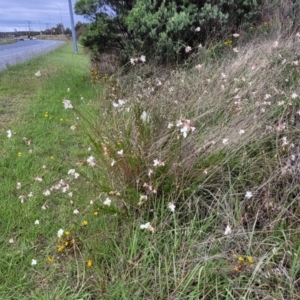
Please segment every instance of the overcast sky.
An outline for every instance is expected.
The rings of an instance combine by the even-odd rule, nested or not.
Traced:
[[[30,22],[31,30],[39,31],[41,25],[41,31],[49,27],[56,27],[56,25],[62,21],[65,27],[66,28],[71,26],[68,0],[19,0],[0,0],[0,32],[10,32],[15,30],[20,31],[28,31],[28,22]],[[75,25],[78,21],[87,22],[83,17],[74,14],[74,21]],[[77,0],[71,0],[74,12],[74,5]],[[61,12],[61,18],[60,17],[60,10]]]

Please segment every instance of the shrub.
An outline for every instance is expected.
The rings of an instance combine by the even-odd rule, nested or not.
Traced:
[[[248,25],[259,17],[260,1],[252,0],[235,0],[227,1],[223,0],[213,1],[210,4],[205,1],[167,1],[137,0],[129,10],[127,6],[119,6],[123,8],[115,15],[110,15],[106,12],[97,12],[97,9],[88,12],[79,5],[82,1],[78,1],[75,6],[75,10],[77,14],[89,15],[95,15],[92,22],[83,38],[83,42],[85,46],[93,50],[93,54],[97,54],[109,51],[115,51],[122,63],[129,61],[132,56],[146,54],[148,58],[153,57],[158,63],[165,63],[179,61],[187,57],[187,52],[193,49],[196,50],[199,44],[204,44],[213,39],[221,39],[229,32],[233,33],[243,24]],[[98,3],[99,9],[103,8],[104,3]]]

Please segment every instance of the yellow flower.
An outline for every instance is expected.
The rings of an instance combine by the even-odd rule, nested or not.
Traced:
[[[97,212],[96,210],[94,213],[94,216],[98,216],[99,214],[98,210]]]
[[[52,257],[47,257],[47,261],[51,263],[54,262],[54,258]]]
[[[54,156],[50,156],[50,159],[54,159]]]
[[[254,262],[254,261],[252,257],[247,257],[247,260],[249,264],[255,263]]]
[[[46,117],[48,117],[48,112],[45,112],[44,117],[48,118]]]
[[[92,260],[89,259],[89,261],[88,259],[86,263],[87,267],[91,267],[93,263]]]
[[[65,235],[67,236],[71,233],[69,231],[65,231]]]
[[[63,245],[59,245],[61,246],[58,246],[57,250],[58,252],[62,252],[65,248],[65,246]]]
[[[60,118],[60,121],[63,121],[63,118]]]
[[[22,153],[23,152],[18,152],[18,157],[21,157]]]
[[[240,256],[239,255],[238,260],[241,262],[245,261],[244,260],[244,258]]]
[[[82,224],[84,225],[82,226],[84,226],[88,225],[88,221],[84,220]]]

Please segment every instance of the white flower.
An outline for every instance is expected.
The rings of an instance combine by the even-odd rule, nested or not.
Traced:
[[[73,212],[73,214],[78,214],[79,212],[76,208]]]
[[[175,210],[176,206],[172,203],[170,203],[169,202],[168,207],[171,212],[175,212]]]
[[[188,46],[186,47],[185,48],[185,52],[187,53],[191,51],[193,49],[189,46]]]
[[[265,100],[269,99],[271,96],[270,94],[266,94],[264,97]]]
[[[288,140],[287,142],[287,137],[283,137],[282,140],[283,141],[282,146],[285,146],[289,144]]]
[[[131,64],[134,65],[135,65],[136,62],[138,62],[138,58],[131,58],[130,61]]]
[[[295,36],[298,37],[300,37],[300,33],[298,31]]]
[[[10,239],[9,240],[10,245],[11,244],[14,243],[14,239],[12,238]]]
[[[61,190],[64,194],[65,193],[69,190],[69,184],[67,184],[67,185],[62,187]]]
[[[247,191],[245,195],[245,198],[249,199],[253,197],[253,195],[251,191]]]
[[[21,187],[21,183],[19,182],[17,182],[17,189],[20,189]]]
[[[37,225],[39,225],[39,220],[35,220],[34,224]]]
[[[272,48],[277,48],[279,43],[278,41],[275,41],[272,46]]]
[[[148,223],[142,224],[140,226],[141,229],[146,229],[150,224],[150,222],[146,222]]]
[[[69,128],[74,131],[75,129],[76,131],[76,125],[73,125]]]
[[[155,230],[151,225],[150,222],[146,222],[148,223],[142,224],[140,225],[140,229],[145,229],[152,232],[153,234]]]
[[[294,93],[290,96],[294,99],[298,97],[299,96],[295,93]]]
[[[36,77],[40,77],[41,76],[41,72],[39,71],[38,70],[35,74]]]
[[[149,116],[146,111],[142,111],[144,112],[142,113],[140,118],[144,123],[149,122]]]
[[[27,198],[23,195],[22,195],[20,196],[19,197],[19,198],[22,204],[23,202],[24,204],[24,199]]]
[[[228,139],[226,138],[222,140],[222,143],[225,145],[229,144],[228,143]]]
[[[125,104],[127,102],[125,100],[119,99],[118,102],[119,105],[121,106]]]
[[[153,173],[153,170],[151,169],[148,170],[148,174],[149,178]]]
[[[70,88],[67,88],[67,92],[70,92]]]
[[[187,126],[183,126],[180,130],[180,131],[183,135],[184,139],[185,138],[187,137],[188,127]]]
[[[116,162],[114,159],[112,159],[111,164],[111,166],[114,166]]]
[[[73,107],[70,100],[63,99],[65,100],[62,101],[64,105],[65,110],[66,109],[72,109]]]
[[[92,156],[90,156],[87,160],[88,165],[92,167],[96,165],[96,163],[94,161],[94,157]]]
[[[234,49],[233,47],[233,51],[237,53],[240,51],[235,47]]]
[[[121,156],[123,156],[123,149],[122,149],[118,151],[117,150],[117,154]]]
[[[59,229],[57,233],[57,237],[60,238],[61,238],[64,232],[64,230],[63,229]]]
[[[140,199],[138,200],[143,201],[148,199],[148,196],[146,195],[140,195]]]
[[[245,132],[245,130],[241,129],[239,132],[240,135],[243,135]]]
[[[145,62],[146,60],[146,56],[145,55],[141,55],[140,60],[140,61]]]
[[[69,176],[70,174],[73,175],[74,175],[75,171],[75,169],[70,169],[68,172]]]
[[[196,65],[195,68],[196,70],[200,70],[202,67],[202,65],[200,64]]]
[[[234,33],[233,36],[234,37],[236,38],[240,36],[238,33]]]
[[[121,99],[119,99],[117,103],[113,102],[113,106],[116,108],[122,106],[127,102]]]
[[[37,264],[37,260],[33,259],[32,258],[31,265],[33,266]]]
[[[153,160],[153,165],[154,167],[163,166],[165,165],[165,163],[157,159]]]
[[[103,202],[104,205],[109,206],[111,205],[111,200],[109,198],[105,198],[107,199]]]
[[[198,27],[194,30],[197,32],[199,32],[201,30],[200,27]]]
[[[169,122],[167,128],[169,129],[173,127],[174,126],[173,123]]]
[[[228,224],[225,229],[224,235],[227,235],[231,233],[231,228]]]
[[[11,130],[8,130],[7,133],[7,137],[10,138],[12,137],[12,133]]]
[[[29,199],[30,198],[34,195],[33,194],[31,191],[28,195]]]
[[[48,196],[50,195],[50,191],[48,190],[47,190],[43,192],[43,195]]]

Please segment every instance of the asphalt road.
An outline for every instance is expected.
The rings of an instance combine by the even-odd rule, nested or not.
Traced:
[[[20,63],[30,59],[36,56],[46,53],[55,49],[64,44],[65,42],[61,41],[43,40],[25,40],[23,41],[19,41],[15,43],[11,44],[4,45],[0,45],[0,71],[5,69],[8,65],[12,65]]]

